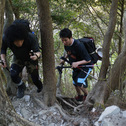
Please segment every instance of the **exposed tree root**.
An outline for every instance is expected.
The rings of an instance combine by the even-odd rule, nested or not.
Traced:
[[[74,108],[74,112],[76,112],[80,111],[83,106],[84,108],[84,105],[82,104],[80,105],[78,105],[78,106]]]
[[[70,115],[63,110],[61,106],[56,103],[55,106],[55,108],[57,108],[64,119],[64,120],[68,121],[72,121],[73,119],[74,118],[70,117]]]
[[[62,98],[61,97],[57,97],[59,101],[60,100],[61,101],[70,107],[74,109],[76,107],[74,106]]]
[[[57,99],[60,104],[63,108],[64,109],[68,112],[73,115],[74,113],[74,115],[79,113],[81,110],[81,108],[82,110],[84,106],[83,102],[77,102],[74,98],[60,97],[58,95]]]
[[[42,108],[46,108],[47,106],[41,101],[33,96],[32,97],[33,101],[34,99],[34,104],[35,102],[38,106]]]

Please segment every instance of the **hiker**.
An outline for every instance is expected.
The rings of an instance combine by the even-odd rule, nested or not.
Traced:
[[[24,92],[26,88],[25,83],[24,83],[19,75],[22,71],[25,65],[29,74],[30,73],[33,83],[36,85],[38,93],[42,91],[43,87],[43,85],[41,81],[40,81],[38,69],[38,59],[39,59],[41,54],[39,48],[38,42],[35,35],[32,34],[23,23],[14,23],[17,21],[14,21],[5,31],[3,35],[2,41],[1,54],[1,61],[4,62],[0,65],[4,68],[8,67],[7,66],[6,61],[6,54],[7,48],[10,48],[14,55],[10,70],[10,74],[13,82],[16,83],[17,87],[17,96],[18,98],[22,98],[24,96]],[[33,51],[32,52],[32,53],[29,52]]]
[[[73,74],[72,76],[73,80],[73,84],[75,87],[77,94],[78,95],[74,98],[78,101],[83,101],[85,100],[88,93],[87,86],[88,88],[87,79],[87,78],[92,69],[92,67],[79,67],[77,66],[88,65],[92,65],[91,58],[86,49],[84,45],[85,44],[80,43],[80,41],[73,38],[72,35],[72,31],[67,28],[65,28],[60,31],[59,35],[63,44],[64,44],[64,48],[67,53],[66,58],[68,58],[70,63],[72,66],[73,70]],[[64,64],[64,60],[61,60],[60,64]]]

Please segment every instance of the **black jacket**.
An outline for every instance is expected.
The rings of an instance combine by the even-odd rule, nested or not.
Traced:
[[[40,52],[39,47],[39,46],[36,36],[32,33],[29,32],[28,34],[28,38],[26,40],[25,39],[23,44],[22,47],[18,47],[13,44],[13,43],[9,41],[5,35],[3,35],[2,44],[1,50],[1,54],[6,54],[7,47],[8,48],[10,48],[14,55],[16,59],[18,59],[24,61],[29,61],[30,59],[29,53],[32,49],[34,53],[35,52]]]
[[[88,52],[87,51],[87,50],[84,45],[83,43],[82,43],[78,40],[74,39],[74,41],[72,45],[70,46],[64,46],[65,49],[67,53],[70,63],[72,64],[72,62],[75,62],[83,60],[90,61],[91,59],[91,58]],[[88,65],[92,65],[92,61],[91,63],[86,64]]]

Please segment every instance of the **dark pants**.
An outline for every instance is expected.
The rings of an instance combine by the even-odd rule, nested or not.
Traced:
[[[36,87],[40,89],[41,87],[42,89],[42,83],[39,78],[38,67],[38,62],[33,61],[29,61],[23,62],[19,60],[16,60],[12,63],[10,71],[11,77],[14,83],[16,83],[18,85],[21,81],[21,77],[19,75],[22,71],[25,65],[26,67],[28,72],[31,76],[33,82],[36,86]]]
[[[92,69],[90,68],[84,68],[83,71],[82,71],[78,69],[77,71],[73,71],[73,76],[72,74],[73,82],[74,86],[78,86],[81,87],[83,85],[84,88],[87,88],[88,87],[87,78],[89,75]]]

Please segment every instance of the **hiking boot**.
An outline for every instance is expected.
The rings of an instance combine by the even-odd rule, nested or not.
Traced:
[[[17,93],[17,98],[22,98],[24,96],[24,92],[26,89],[26,87],[24,83],[22,85],[18,86]]]
[[[37,93],[40,93],[42,91],[43,87],[43,85],[40,86],[42,87],[37,89]]]
[[[78,101],[83,101],[83,95],[78,95],[78,96],[74,98]]]

